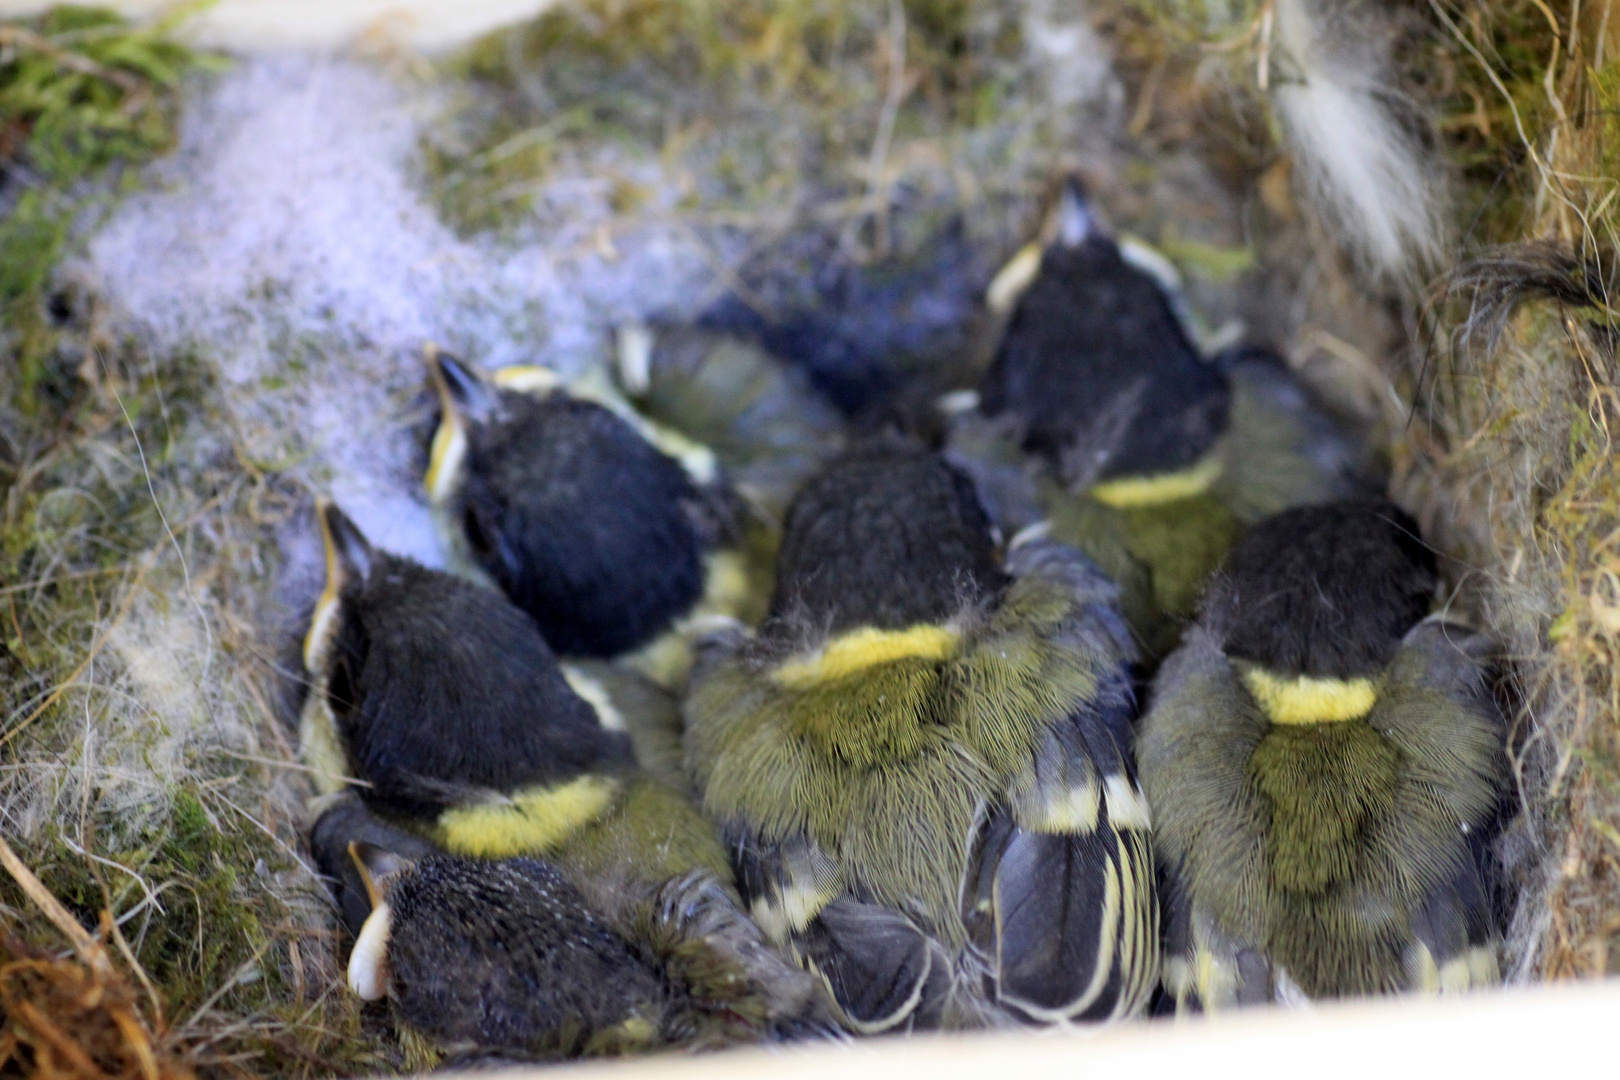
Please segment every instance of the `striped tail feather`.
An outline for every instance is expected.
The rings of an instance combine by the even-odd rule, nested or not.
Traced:
[[[992,957],[999,1001],[1034,1022],[1049,1023],[1119,1019],[1140,1013],[1151,997],[1159,976],[1159,918],[1147,807],[1107,715],[1086,706],[1068,724],[1053,731],[1036,756],[1030,781],[1013,794],[1009,806],[992,814],[982,833],[974,911],[978,918],[980,944]]]

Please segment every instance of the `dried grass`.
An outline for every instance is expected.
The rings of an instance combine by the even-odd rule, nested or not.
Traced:
[[[1234,39],[1230,20],[1166,21],[1161,4],[1098,0],[1091,26],[1062,24],[1059,5],[770,1],[688,7],[654,0],[586,0],[536,26],[490,39],[422,84],[419,70],[395,93],[342,69],[316,71],[316,84],[367,88],[385,149],[424,100],[437,100],[412,188],[393,159],[371,163],[398,198],[363,223],[413,221],[411,244],[350,245],[337,274],[331,251],[265,221],[231,234],[262,278],[169,273],[143,259],[142,227],[185,218],[185,185],[156,192],[119,219],[96,266],[123,276],[99,283],[128,306],[110,312],[97,292],[56,287],[5,329],[8,355],[29,349],[28,386],[0,368],[0,822],[75,927],[110,921],[124,979],[39,953],[64,930],[14,887],[0,887],[0,910],[18,929],[0,992],[30,1002],[107,1076],[171,1074],[312,1076],[399,1069],[404,1053],[341,989],[333,919],[298,847],[304,785],[279,703],[297,683],[276,652],[305,586],[308,488],[344,482],[386,516],[418,510],[408,449],[417,336],[461,332],[493,353],[529,347],[533,308],[544,309],[550,358],[584,363],[608,320],[635,313],[635,267],[680,267],[663,300],[678,315],[729,292],[768,316],[833,302],[895,306],[887,285],[939,256],[930,239],[955,220],[965,238],[945,304],[912,306],[947,326],[1034,222],[1053,176],[1080,167],[1115,226],[1149,238],[1174,259],[1211,339],[1238,326],[1285,349],[1295,368],[1386,447],[1399,494],[1450,558],[1457,605],[1503,635],[1520,733],[1516,756],[1529,814],[1508,839],[1521,888],[1510,957],[1517,979],[1614,972],[1620,964],[1620,654],[1620,467],[1610,437],[1617,411],[1614,308],[1620,13],[1601,0],[1554,11],[1549,0],[1440,0],[1400,39],[1415,98],[1436,110],[1466,246],[1458,269],[1431,293],[1368,275],[1312,210],[1254,84],[1260,34]],[[509,282],[545,267],[546,289],[497,298],[434,268],[401,310],[390,275],[400,252],[453,256]],[[377,402],[364,434],[387,433],[386,452],[330,441],[320,399]],[[39,1025],[1,1046],[21,1071],[73,1066]],[[256,68],[231,85],[236,104],[287,85],[277,71]],[[223,190],[255,162],[246,143],[208,180]],[[467,321],[422,310],[467,302]],[[145,1024],[142,1045],[116,1017]],[[271,209],[286,187],[258,190]]]
[[[1464,584],[1508,648],[1518,705],[1517,773],[1528,811],[1506,849],[1522,889],[1509,947],[1519,978],[1620,974],[1620,688],[1614,680],[1620,550],[1620,465],[1611,436],[1616,419],[1615,252],[1620,125],[1615,120],[1620,71],[1620,4],[1434,3],[1440,45],[1451,61],[1451,143],[1477,209],[1470,244],[1430,308],[1437,341],[1425,417],[1435,435],[1432,471],[1411,493],[1448,524],[1438,535],[1474,572]]]
[[[75,946],[76,959],[60,959],[7,935],[0,943],[0,1075],[38,1076],[46,1080],[192,1080],[194,1073],[175,1059],[164,1022],[161,1002],[107,910],[102,913],[99,937],[89,935],[1,839],[0,863],[45,916]],[[108,946],[115,939],[133,975],[145,989],[144,1007],[129,976],[115,968]]]

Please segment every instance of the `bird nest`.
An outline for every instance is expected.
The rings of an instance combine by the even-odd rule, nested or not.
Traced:
[[[1390,223],[1339,197],[1283,63],[1289,3],[1099,0],[1086,20],[1048,3],[584,0],[431,62],[375,39],[341,59],[213,59],[174,44],[179,25],[137,27],[80,13],[0,26],[3,372],[0,376],[1,818],[36,885],[0,883],[0,908],[17,933],[0,973],[0,1071],[119,1075],[361,1073],[405,1063],[382,1015],[342,991],[336,923],[301,845],[306,782],[288,724],[302,672],[288,644],[320,572],[309,517],[314,493],[333,493],[384,547],[438,559],[417,485],[429,412],[419,355],[430,340],[487,364],[537,359],[571,371],[599,361],[617,324],[698,318],[761,335],[847,405],[951,385],[984,356],[983,286],[1035,230],[1057,177],[1079,170],[1114,231],[1143,239],[1178,277],[1204,347],[1242,335],[1276,344],[1302,377],[1381,448],[1399,498],[1446,556],[1453,606],[1504,642],[1523,815],[1504,840],[1518,895],[1505,970],[1517,981],[1602,974],[1620,967],[1620,688],[1620,466],[1609,436],[1616,410],[1614,284],[1620,19],[1609,3],[1437,0],[1398,15],[1346,4],[1367,55],[1329,55],[1354,78],[1375,71],[1397,160],[1372,186],[1419,209]],[[64,932],[39,896],[102,935],[97,962],[59,957]]]

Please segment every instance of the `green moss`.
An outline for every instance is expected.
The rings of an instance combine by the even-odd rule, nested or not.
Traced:
[[[273,533],[253,524],[249,507],[275,476],[247,470],[228,447],[200,434],[223,429],[212,367],[194,355],[155,357],[72,318],[57,330],[58,344],[41,357],[42,382],[58,404],[14,425],[16,460],[3,463],[7,496],[0,504],[0,630],[8,657],[0,732],[0,805],[8,822],[28,822],[7,837],[45,884],[87,927],[111,911],[185,1048],[198,1048],[205,1076],[228,1071],[225,1058],[242,1056],[265,1074],[372,1072],[390,1065],[361,1034],[358,1003],[329,990],[336,975],[319,886],[299,864],[297,827],[282,796],[273,795],[277,734],[259,702],[273,698],[259,656],[261,625],[251,598],[267,591],[273,566],[242,558],[248,547],[273,553]],[[61,937],[9,880],[0,881],[0,902],[20,917],[8,928],[41,945],[60,949]],[[158,673],[142,672],[132,647],[157,653]],[[94,340],[102,363],[81,375],[80,360]]]
[[[119,188],[124,168],[147,161],[173,146],[179,84],[185,75],[211,63],[174,39],[174,28],[198,6],[193,3],[150,25],[135,26],[108,9],[59,6],[30,21],[0,24],[0,166],[6,172],[8,203],[0,220],[0,316],[20,370],[17,403],[27,412],[37,409],[43,357],[54,343],[43,295],[80,219]]]
[[[846,194],[859,193],[889,84],[890,21],[886,5],[847,0],[701,0],[677,5],[656,0],[578,0],[558,6],[535,21],[491,35],[448,64],[448,73],[466,81],[471,98],[453,132],[428,146],[428,171],[448,217],[465,230],[510,224],[529,210],[536,186],[583,154],[610,145],[620,154],[611,202],[621,210],[650,196],[635,174],[651,167],[687,186],[681,209],[711,209],[733,220],[782,210],[805,185],[819,180]],[[894,118],[894,143],[933,138],[966,139],[977,129],[1008,120],[1003,109],[1023,78],[1019,24],[1010,13],[958,0],[905,0],[905,70],[912,83]]]

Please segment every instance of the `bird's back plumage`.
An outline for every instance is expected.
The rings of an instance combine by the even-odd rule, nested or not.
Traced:
[[[1300,992],[1312,998],[1489,982],[1495,965],[1488,847],[1505,791],[1505,723],[1491,695],[1488,640],[1455,624],[1424,617],[1435,580],[1432,562],[1409,519],[1387,503],[1357,502],[1291,511],[1259,526],[1238,548],[1206,601],[1203,616],[1160,669],[1137,749],[1144,782],[1156,814],[1155,842],[1167,876],[1171,925],[1165,984],[1180,999],[1214,1007]]]
[[[1074,245],[1055,243],[1044,252],[1040,272],[1019,301],[991,369],[980,386],[981,409],[991,418],[1007,413],[1017,419],[1025,449],[1043,456],[1069,483],[1088,482],[1113,476],[1168,472],[1194,464],[1226,429],[1231,391],[1222,372],[1201,360],[1157,281],[1128,262],[1111,239],[1095,233]]]
[[[746,338],[690,327],[657,329],[646,360],[646,387],[630,392],[636,405],[655,421],[676,429],[712,450],[736,487],[773,522],[779,521],[794,493],[819,465],[841,449],[846,420],[816,389],[803,369],[791,366]]]
[[[937,460],[914,452],[883,450],[837,461],[791,508],[773,620],[756,640],[713,644],[698,666],[687,704],[688,758],[708,812],[725,825],[755,917],[827,978],[853,1026],[868,1030],[1126,1015],[1143,1003],[1156,968],[1157,938],[1145,815],[1128,759],[1129,652],[1108,585],[1081,556],[1056,544],[1028,543],[997,568],[982,511],[962,512],[972,488]],[[886,524],[903,513],[911,524],[891,532]],[[880,532],[898,546],[882,550]]]

